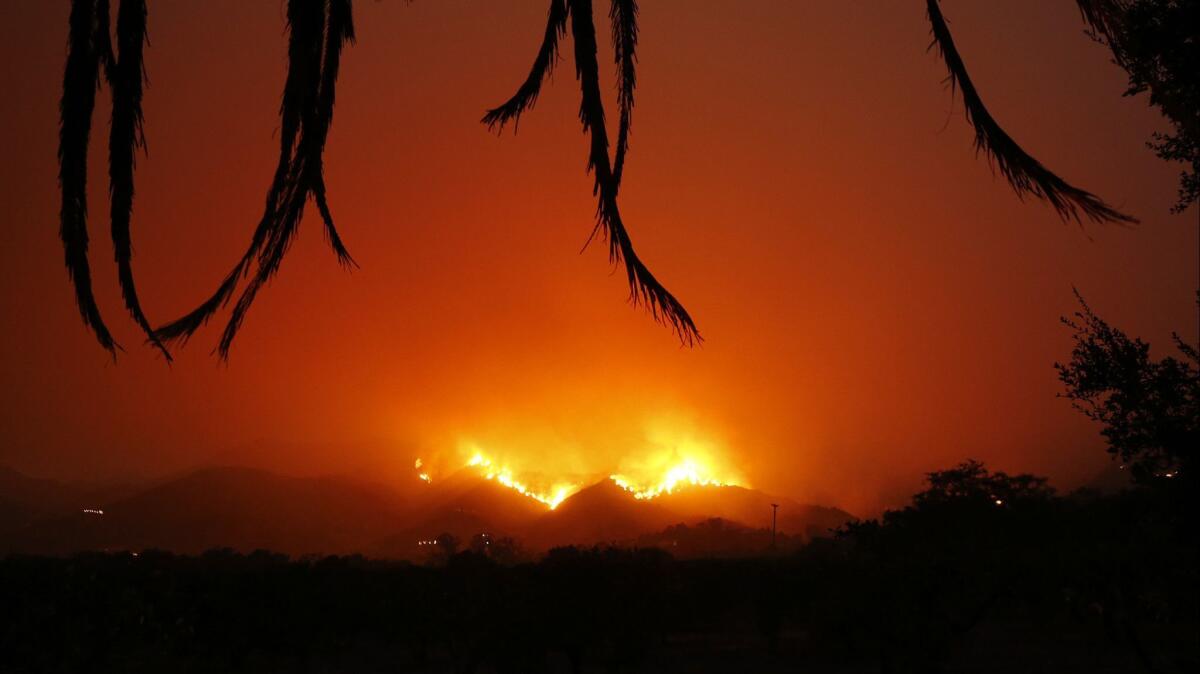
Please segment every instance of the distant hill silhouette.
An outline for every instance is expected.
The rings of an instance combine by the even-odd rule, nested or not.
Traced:
[[[753,528],[721,518],[711,518],[692,524],[676,524],[656,533],[640,536],[636,542],[639,547],[657,547],[667,551],[678,558],[719,557],[747,557],[760,556],[774,544],[781,553],[797,550],[806,538],[802,536],[792,536],[779,532],[774,541],[770,528]]]
[[[37,513],[26,504],[0,497],[0,536],[4,536],[29,524],[37,518]]]
[[[612,542],[630,543],[640,534],[660,529],[679,520],[677,516],[654,501],[640,501],[608,479],[604,479],[574,494],[559,504],[557,508],[544,514],[528,533],[527,538],[534,547],[574,544],[587,545]]]
[[[779,504],[777,528],[779,532],[802,537],[825,535],[829,529],[837,528],[852,518],[851,514],[836,508],[801,504],[791,499],[769,495],[760,491],[737,486],[713,487],[698,487],[687,486],[658,498],[662,506],[682,516],[685,521],[692,522],[710,518],[717,518],[740,523],[752,528],[770,530],[772,523],[772,503]]]
[[[495,536],[522,536],[546,511],[545,505],[467,470],[461,470],[435,482],[414,495],[410,521],[399,532],[387,537],[365,552],[377,556],[393,558],[422,559],[431,551],[417,542],[432,540],[444,533],[449,533],[465,545],[476,534],[486,533]]]
[[[404,512],[404,503],[381,487],[332,478],[291,478],[253,469],[224,467],[200,470],[157,485],[140,493],[103,505],[103,514],[77,512],[32,524],[11,535],[9,549],[64,554],[87,549],[132,549],[158,548],[194,554],[212,548],[226,547],[246,551],[262,548],[293,554],[357,552],[397,528]]]
[[[564,545],[625,544],[657,545],[681,554],[738,555],[750,549],[764,550],[770,543],[771,503],[779,503],[779,536],[799,540],[821,535],[851,518],[839,509],[802,504],[743,487],[687,487],[651,500],[639,500],[607,478],[581,489],[553,509],[466,469],[430,484],[400,485],[401,493],[376,484],[344,478],[287,477],[255,468],[219,467],[200,470],[155,483],[132,494],[117,489],[107,501],[103,491],[32,478],[10,470],[0,472],[0,552],[67,554],[82,550],[164,549],[193,554],[217,547],[245,551],[268,549],[293,555],[362,553],[374,557],[425,559],[434,549],[418,544],[448,532],[466,546],[475,534],[515,538],[533,552]]]
[[[128,484],[72,483],[43,478],[32,477],[6,466],[0,466],[0,533],[10,532],[40,519],[77,512],[82,508],[93,507],[138,492],[138,487]]]
[[[493,535],[502,535],[502,531],[493,524],[473,513],[460,510],[447,510],[423,521],[419,525],[407,527],[374,543],[362,551],[366,555],[379,558],[421,560],[432,554],[432,548],[423,547],[423,542],[429,542],[444,534],[449,534],[465,545],[475,534],[486,533]]]
[[[414,500],[423,520],[435,520],[445,517],[446,513],[458,511],[468,513],[503,531],[511,532],[523,530],[529,526],[546,512],[546,506],[493,481],[484,478],[474,471],[465,469],[456,472],[427,486],[423,495],[417,495]]]
[[[0,466],[0,499],[15,504],[20,504],[26,508],[35,511],[60,511],[78,506],[79,491],[54,480],[31,477],[6,466]]]

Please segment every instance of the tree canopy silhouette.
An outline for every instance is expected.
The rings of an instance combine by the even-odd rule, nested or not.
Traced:
[[[96,88],[106,81],[112,89],[113,105],[109,150],[112,235],[123,298],[132,318],[169,361],[168,344],[184,343],[218,311],[229,304],[242,280],[248,279],[224,329],[216,351],[224,360],[258,292],[279,269],[296,234],[310,196],[316,204],[329,243],[341,265],[355,265],[335,225],[326,194],[323,155],[333,116],[342,49],[354,39],[352,0],[287,0],[288,68],[280,109],[280,156],[267,192],[263,212],[246,251],[208,299],[182,317],[153,329],[141,306],[133,274],[131,234],[136,150],[144,146],[141,104],[145,74],[142,48],[146,42],[147,9],[145,0],[120,0],[114,51],[110,31],[110,0],[72,0],[61,106],[59,155],[61,195],[60,230],[66,264],[81,316],[102,347],[115,354],[118,348],[94,298],[88,256],[87,195],[87,153]],[[639,36],[637,0],[610,0],[611,38],[615,56],[618,119],[615,149],[612,157],[601,88],[592,0],[550,0],[545,33],[529,74],[512,98],[488,112],[481,121],[496,132],[531,108],[559,58],[559,42],[570,32],[581,95],[579,118],[589,139],[588,169],[593,175],[597,209],[590,241],[598,235],[606,239],[611,263],[624,265],[633,305],[644,305],[656,320],[670,327],[687,347],[703,341],[686,307],[658,280],[637,254],[617,202],[630,141]],[[1194,2],[1166,0],[1076,0],[1084,20],[1115,51],[1117,62],[1131,73],[1131,91],[1150,90],[1152,98],[1177,125],[1180,135],[1161,138],[1160,154],[1170,158],[1196,158],[1195,91],[1182,85],[1189,74],[1178,65],[1195,56],[1195,45],[1176,39],[1192,50],[1186,59],[1160,53],[1153,39],[1132,36],[1137,21],[1158,21],[1185,4],[1194,9]],[[948,83],[961,93],[968,122],[976,129],[975,147],[994,163],[1019,196],[1031,195],[1050,204],[1062,219],[1135,222],[1095,195],[1070,184],[1038,162],[1009,136],[987,109],[957,49],[938,0],[926,0],[933,41],[949,72]]]
[[[1110,48],[1115,62],[1127,72],[1129,79],[1128,97],[1148,91],[1151,104],[1159,109],[1173,126],[1173,133],[1155,133],[1150,146],[1163,160],[1183,163],[1185,167],[1180,176],[1179,199],[1173,210],[1181,213],[1200,198],[1200,76],[1200,42],[1196,35],[1200,20],[1200,1],[1187,0],[1080,0],[1079,4],[1092,30],[1093,38]]]
[[[1166,480],[1186,486],[1186,491],[1194,491],[1196,455],[1200,442],[1200,351],[1176,335],[1175,340],[1180,357],[1151,358],[1149,344],[1107,324],[1080,297],[1081,309],[1063,322],[1072,329],[1075,345],[1068,363],[1055,365],[1069,400],[1088,417],[1101,423],[1110,454],[1129,466],[1135,479],[1142,483],[1161,483]]]

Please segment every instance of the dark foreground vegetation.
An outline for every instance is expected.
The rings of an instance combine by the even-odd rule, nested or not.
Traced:
[[[1056,497],[1039,478],[991,473],[975,462],[931,475],[929,485],[907,508],[814,541],[797,552],[750,559],[675,560],[659,549],[555,549],[539,561],[509,564],[480,552],[462,552],[421,565],[344,557],[293,560],[267,552],[244,555],[218,550],[194,557],[152,551],[53,558],[11,556],[0,563],[0,669],[6,672],[154,671],[311,672],[798,671],[1197,671],[1200,661],[1200,616],[1196,538],[1191,524],[1178,515],[1182,493],[1168,485],[1105,496],[1086,492]]]

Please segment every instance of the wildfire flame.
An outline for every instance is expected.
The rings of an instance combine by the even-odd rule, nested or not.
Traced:
[[[426,472],[420,472],[423,465],[422,459],[418,458],[414,462],[414,467],[418,472],[418,478],[427,483],[431,483],[431,479],[430,475]]]
[[[580,489],[579,485],[572,483],[555,483],[549,491],[537,491],[515,477],[513,471],[506,467],[496,465],[491,459],[480,452],[476,451],[467,462],[467,466],[476,468],[485,479],[492,480],[522,495],[542,503],[552,510],[568,497]]]
[[[645,486],[635,482],[629,478],[618,474],[611,475],[610,478],[616,485],[629,492],[636,498],[642,500],[655,498],[664,494],[671,494],[678,488],[685,486],[713,487],[736,486],[736,482],[731,480],[723,480],[713,477],[711,469],[702,462],[691,458],[685,458],[667,469],[660,479]]]
[[[746,486],[710,443],[698,440],[693,436],[661,435],[648,439],[648,451],[638,457],[621,460],[618,471],[608,475],[608,479],[638,500],[647,500],[670,494],[687,487]],[[508,464],[485,452],[473,442],[462,442],[459,447],[459,457],[467,457],[463,468],[472,470],[481,476],[542,504],[552,510],[584,486],[580,481],[571,479],[541,480],[527,473],[520,473]],[[432,483],[430,474],[419,457],[414,464],[421,480]]]

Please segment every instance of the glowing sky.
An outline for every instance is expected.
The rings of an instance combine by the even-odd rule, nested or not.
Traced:
[[[1125,77],[1085,35],[1072,2],[943,3],[961,50],[993,113],[1030,152],[1069,179],[1143,219],[1137,229],[1062,224],[1045,205],[1022,202],[973,155],[970,131],[943,86],[944,68],[930,52],[921,3],[643,1],[639,88],[621,208],[641,255],[694,315],[707,342],[691,351],[625,301],[626,287],[599,246],[579,255],[594,211],[570,54],[517,135],[492,136],[477,122],[484,109],[505,99],[525,76],[545,23],[543,2],[356,2],[359,43],[347,52],[326,163],[330,195],[344,238],[362,268],[350,275],[337,267],[310,215],[283,270],[252,310],[226,368],[209,356],[220,327],[206,329],[166,368],[123,317],[106,236],[106,96],[98,104],[92,169],[93,261],[102,308],[127,351],[114,365],[84,330],[74,308],[57,238],[56,128],[68,2],[5,3],[0,10],[0,200],[4,207],[0,267],[0,462],[37,474],[70,477],[152,476],[212,462],[264,465],[289,473],[350,472],[386,479],[412,473],[413,460],[477,441],[516,466],[560,473],[617,472],[623,458],[677,436],[713,445],[754,486],[864,512],[899,501],[927,471],[970,457],[1068,482],[1097,471],[1104,463],[1097,431],[1060,399],[1052,364],[1071,348],[1057,317],[1073,310],[1072,284],[1110,321],[1161,345],[1173,329],[1196,339],[1197,215],[1170,216],[1178,170],[1155,159],[1143,144],[1162,123],[1141,99],[1121,99]],[[284,61],[283,2],[151,2],[146,126],[150,155],[139,162],[134,261],[148,315],[157,322],[177,317],[209,293],[249,240],[277,154],[275,132]]]

